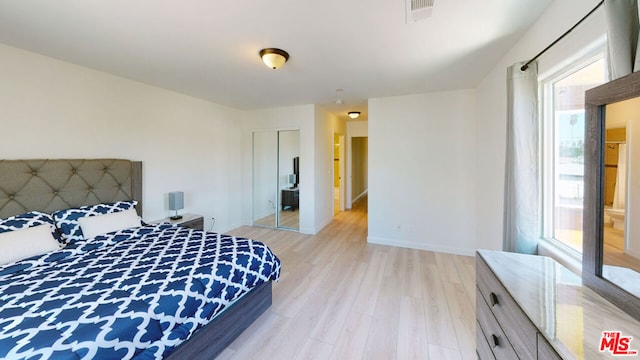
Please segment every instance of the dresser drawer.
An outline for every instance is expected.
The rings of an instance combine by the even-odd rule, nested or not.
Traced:
[[[495,360],[495,358],[486,339],[486,335],[484,334],[480,324],[476,321],[476,350],[478,359],[483,360]]]
[[[486,342],[488,345],[496,360],[502,360],[500,359],[510,360],[518,358],[515,351],[495,318],[488,305],[484,300],[478,290],[476,299],[477,313],[477,320]]]
[[[508,339],[515,350],[520,356],[520,358],[533,359],[537,359],[537,352],[536,339],[538,331],[498,280],[484,261],[480,255],[476,262],[477,271],[476,274],[478,290],[484,302],[504,331],[508,335]],[[477,312],[481,311],[481,303],[477,302]]]
[[[561,360],[561,358],[547,341],[542,334],[538,333],[537,341],[538,355],[537,359],[544,360]]]

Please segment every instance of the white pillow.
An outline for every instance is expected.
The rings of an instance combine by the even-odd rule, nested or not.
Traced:
[[[95,237],[95,236],[119,230],[141,226],[141,221],[134,208],[128,210],[101,215],[82,217],[78,221],[85,239],[90,239]]]
[[[52,251],[60,249],[58,241],[53,237],[51,225],[45,224],[24,229],[0,233],[0,264],[4,264],[42,254]]]

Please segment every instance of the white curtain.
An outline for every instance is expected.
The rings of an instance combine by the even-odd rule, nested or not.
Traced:
[[[626,205],[626,166],[627,168],[626,159],[626,144],[620,144],[618,148],[618,160],[617,169],[616,184],[614,190],[614,197],[613,201],[612,208],[619,209],[625,209]]]
[[[607,27],[609,66],[611,80],[622,77],[640,69],[640,56],[637,55],[640,49],[638,47],[638,34],[640,29],[637,0],[605,0],[604,6]]]
[[[503,250],[508,251],[535,254],[537,250],[537,243],[540,236],[539,175],[539,152],[538,148],[539,124],[537,111],[538,107],[538,84],[537,63],[533,62],[524,72],[520,70],[523,63],[517,63],[508,68],[508,103],[505,190],[503,245]]]

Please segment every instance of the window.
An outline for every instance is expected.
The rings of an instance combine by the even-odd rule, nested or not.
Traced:
[[[543,206],[543,230],[545,238],[563,245],[578,252],[582,253],[582,218],[584,187],[584,149],[585,117],[584,105],[585,91],[606,82],[608,78],[604,50],[584,58],[541,82],[544,109],[543,114]]]

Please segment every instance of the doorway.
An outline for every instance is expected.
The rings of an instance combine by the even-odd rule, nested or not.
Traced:
[[[344,183],[345,179],[344,172],[344,166],[345,162],[344,159],[345,155],[344,142],[344,136],[334,133],[333,160],[333,207],[334,211],[333,212],[334,216],[340,212],[345,210],[345,197],[344,193],[345,189]]]
[[[368,137],[352,137],[351,146],[351,199],[348,200],[353,204],[361,198],[367,195],[368,191]]]
[[[300,162],[300,138],[298,130],[279,130],[277,131],[262,131],[253,133],[253,225],[274,228],[294,230],[299,230],[299,216],[300,208],[299,204]]]

